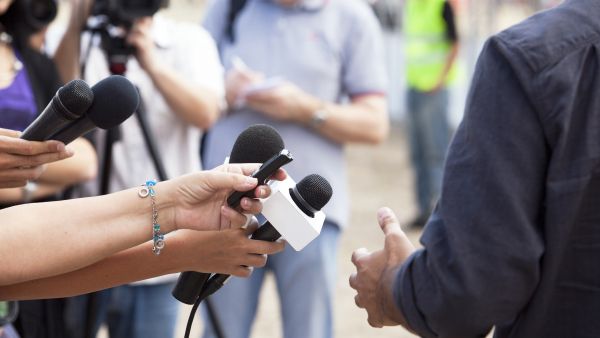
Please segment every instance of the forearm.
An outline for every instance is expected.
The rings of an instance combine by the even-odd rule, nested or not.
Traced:
[[[151,252],[152,243],[148,242],[116,254],[84,268],[64,274],[36,280],[5,286],[0,286],[0,300],[21,300],[69,297],[117,286],[161,275],[178,272],[184,270],[178,266],[180,251],[176,248],[179,244],[177,239],[169,239],[169,249],[156,256]]]
[[[91,144],[86,139],[80,138],[68,145],[74,152],[74,156],[68,159],[50,164],[38,180],[41,183],[45,183],[54,186],[58,186],[60,190],[75,184],[91,180],[97,176],[98,164],[96,153]]]
[[[0,255],[3,267],[0,276],[0,285],[6,285],[60,274],[75,270],[98,261],[115,253],[137,245],[151,238],[151,201],[147,198],[141,199],[137,194],[138,189],[132,189],[109,195],[83,199],[17,206],[0,211],[0,216],[3,221],[3,237],[5,242],[0,248]],[[165,233],[173,229],[172,218],[169,214],[167,203],[162,200],[168,193],[161,191],[161,187],[157,186],[157,205],[162,229]]]
[[[30,196],[31,201],[39,200],[47,197],[52,196],[62,191],[64,187],[61,185],[56,185],[40,183],[41,184],[37,184],[35,191]],[[23,188],[11,188],[7,189],[0,189],[0,203],[9,204],[14,204],[24,202],[24,192]]]
[[[171,109],[183,120],[201,129],[205,130],[212,126],[218,118],[220,114],[219,101],[217,95],[209,89],[187,82],[171,70],[162,65],[147,71],[155,86],[159,91]]]
[[[62,80],[65,83],[74,79],[81,78],[80,70],[80,35],[88,16],[91,6],[90,1],[72,1],[71,15],[69,23],[65,32],[54,55],[54,60]]]
[[[299,122],[309,124],[316,111],[321,110],[325,112],[326,116],[325,120],[319,125],[315,127],[317,131],[326,137],[339,143],[347,143],[351,142],[375,144],[382,142],[387,136],[389,132],[389,123],[387,113],[387,105],[385,100],[382,96],[376,95],[370,95],[365,97],[354,99],[352,103],[343,105],[330,103],[324,104],[318,101],[308,102],[304,107]]]

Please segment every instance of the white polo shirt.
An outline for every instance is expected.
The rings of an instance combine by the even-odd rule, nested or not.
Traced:
[[[144,105],[149,126],[168,177],[172,178],[202,169],[199,154],[202,131],[179,118],[170,108],[147,74],[141,68],[133,55],[127,63],[126,77],[139,88]],[[156,54],[161,63],[167,64],[185,81],[208,88],[219,95],[219,100],[224,98],[223,70],[213,38],[201,27],[190,23],[174,22],[155,14],[151,31],[157,47]],[[149,179],[158,179],[135,114],[121,125],[121,140],[114,144],[109,189],[113,192],[137,186]],[[105,55],[96,40],[86,63],[85,79],[92,85],[110,75]],[[100,157],[104,154],[105,131],[100,131],[96,136],[96,148]],[[90,194],[98,194],[98,182],[92,182],[87,189]],[[170,275],[152,279],[153,282],[161,281]],[[149,231],[149,241],[151,234],[151,222],[147,224]],[[165,249],[169,251],[167,238],[167,245]],[[100,158],[101,164],[105,160]]]

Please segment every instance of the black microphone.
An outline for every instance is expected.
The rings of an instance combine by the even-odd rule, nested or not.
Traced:
[[[33,141],[44,141],[50,139],[50,137],[63,128],[83,116],[93,102],[94,96],[93,92],[85,81],[77,79],[72,81],[61,87],[39,116],[24,130],[21,136],[22,139]]]
[[[257,124],[251,126],[246,129],[239,135],[234,144],[230,156],[229,163],[264,163],[260,168],[267,167],[264,171],[257,170],[256,174],[260,173],[263,177],[267,170],[272,171],[265,179],[272,175],[280,166],[292,160],[291,156],[285,149],[284,143],[280,135],[273,127],[263,124]],[[191,271],[186,271],[181,273],[175,286],[172,291],[172,295],[181,302],[187,304],[194,304],[210,274]],[[228,204],[232,207],[237,207],[242,197],[247,196],[254,197],[253,190],[249,192],[235,192],[230,195],[228,199]],[[259,184],[264,184],[264,180],[259,179]],[[282,152],[287,152],[288,156],[284,155],[280,156]],[[275,157],[280,160],[271,160]],[[272,169],[279,164],[279,167]]]
[[[86,114],[74,122],[69,124],[50,138],[67,144],[97,127],[104,129],[109,129],[117,126],[127,119],[137,110],[140,100],[138,92],[131,82],[122,76],[116,75],[112,75],[100,81],[91,88],[94,96],[93,102]]]
[[[294,188],[290,188],[289,192],[295,205],[306,215],[313,218],[316,212],[320,211],[329,201],[333,193],[332,188],[328,181],[318,174],[312,174],[301,180]],[[228,280],[232,276],[223,274],[214,274],[206,283],[199,296],[200,301],[204,300],[222,287]],[[281,234],[271,223],[267,221],[252,234],[251,238],[257,240],[269,241],[273,242],[280,238]]]

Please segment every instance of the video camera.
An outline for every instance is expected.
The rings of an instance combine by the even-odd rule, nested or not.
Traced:
[[[18,0],[9,7],[7,12],[0,16],[0,22],[11,34],[18,35],[22,37],[26,37],[33,33],[37,32],[49,25],[56,16],[57,12],[57,4],[55,0]]]
[[[119,75],[123,75],[125,71],[125,66],[129,56],[135,52],[134,48],[126,43],[126,37],[135,20],[142,17],[152,16],[160,9],[168,5],[169,0],[96,0],[91,15],[92,19],[88,21],[87,30],[93,33],[98,33],[101,37],[102,48],[106,53],[111,73]]]

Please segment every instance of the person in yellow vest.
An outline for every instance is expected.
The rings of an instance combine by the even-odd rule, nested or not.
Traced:
[[[447,114],[448,106],[448,94],[446,86],[453,78],[453,67],[458,51],[459,42],[452,5],[446,0],[407,0],[404,9],[405,54],[406,58],[408,122],[412,160],[416,175],[416,194],[419,210],[417,217],[410,223],[410,227],[422,227],[426,222],[432,207],[440,192],[444,159],[450,136]]]

